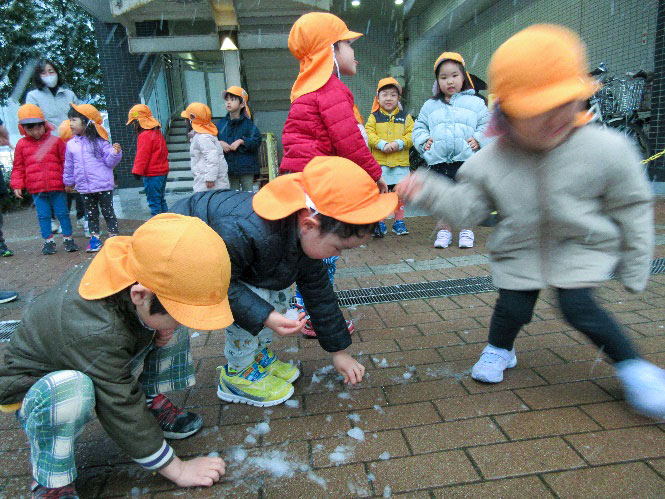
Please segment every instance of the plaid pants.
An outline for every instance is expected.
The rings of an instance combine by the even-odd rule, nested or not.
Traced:
[[[230,367],[234,369],[241,370],[252,364],[259,352],[270,345],[272,341],[273,331],[265,326],[256,336],[234,323],[226,329],[226,337],[224,353]],[[247,287],[263,299],[270,303],[277,312],[284,314],[289,307],[292,294],[290,289],[276,291],[255,287],[244,283]]]
[[[17,416],[27,435],[31,448],[31,460],[33,477],[40,485],[51,488],[61,487],[73,482],[77,475],[74,453],[74,442],[92,416],[95,405],[94,385],[89,377],[79,371],[68,370],[49,373],[34,384],[27,393]],[[150,347],[136,357],[132,365],[138,369],[143,361],[143,371],[138,377],[145,394],[154,396],[159,393],[184,389],[194,384],[194,368],[189,342],[189,334],[187,328],[179,328],[170,343],[162,348]]]

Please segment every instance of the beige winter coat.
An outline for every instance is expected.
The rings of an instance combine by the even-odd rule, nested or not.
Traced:
[[[647,284],[654,239],[652,192],[633,145],[621,133],[589,124],[576,131],[563,144],[546,153],[526,152],[503,140],[494,141],[469,158],[458,171],[456,184],[441,176],[420,169],[416,174],[424,183],[424,188],[413,201],[460,228],[477,225],[493,210],[498,210],[500,221],[488,241],[494,285],[500,288],[515,290],[534,290],[549,286],[564,288],[590,287],[606,280],[613,271],[630,291],[642,291]]]
[[[222,189],[230,187],[228,176],[228,166],[223,154],[223,150],[216,136],[194,132],[190,135],[191,139],[190,144],[191,169],[194,180],[193,187],[194,192],[200,192],[210,190]],[[215,186],[208,188],[206,185],[206,181],[215,181]]]

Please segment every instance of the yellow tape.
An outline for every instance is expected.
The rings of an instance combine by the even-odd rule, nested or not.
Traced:
[[[665,149],[661,151],[644,160],[641,161],[641,164],[645,164],[658,158],[664,155],[665,153]]]

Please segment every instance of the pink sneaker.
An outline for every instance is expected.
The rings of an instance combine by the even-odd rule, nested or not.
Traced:
[[[303,335],[309,338],[316,338],[317,336],[310,321],[308,317],[305,324],[302,330]],[[347,327],[350,335],[354,333],[355,327],[352,320],[346,320]]]

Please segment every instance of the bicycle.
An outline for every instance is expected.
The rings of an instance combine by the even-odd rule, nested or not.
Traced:
[[[607,67],[603,62],[589,74],[598,77],[597,81],[602,86],[589,100],[590,107],[587,112],[590,116],[590,122],[596,122],[603,126],[614,128],[623,133],[637,145],[643,159],[650,157],[652,152],[645,129],[649,121],[648,110],[641,111],[646,84],[651,81],[653,75],[642,71],[625,73],[628,78],[618,78],[607,74]]]

